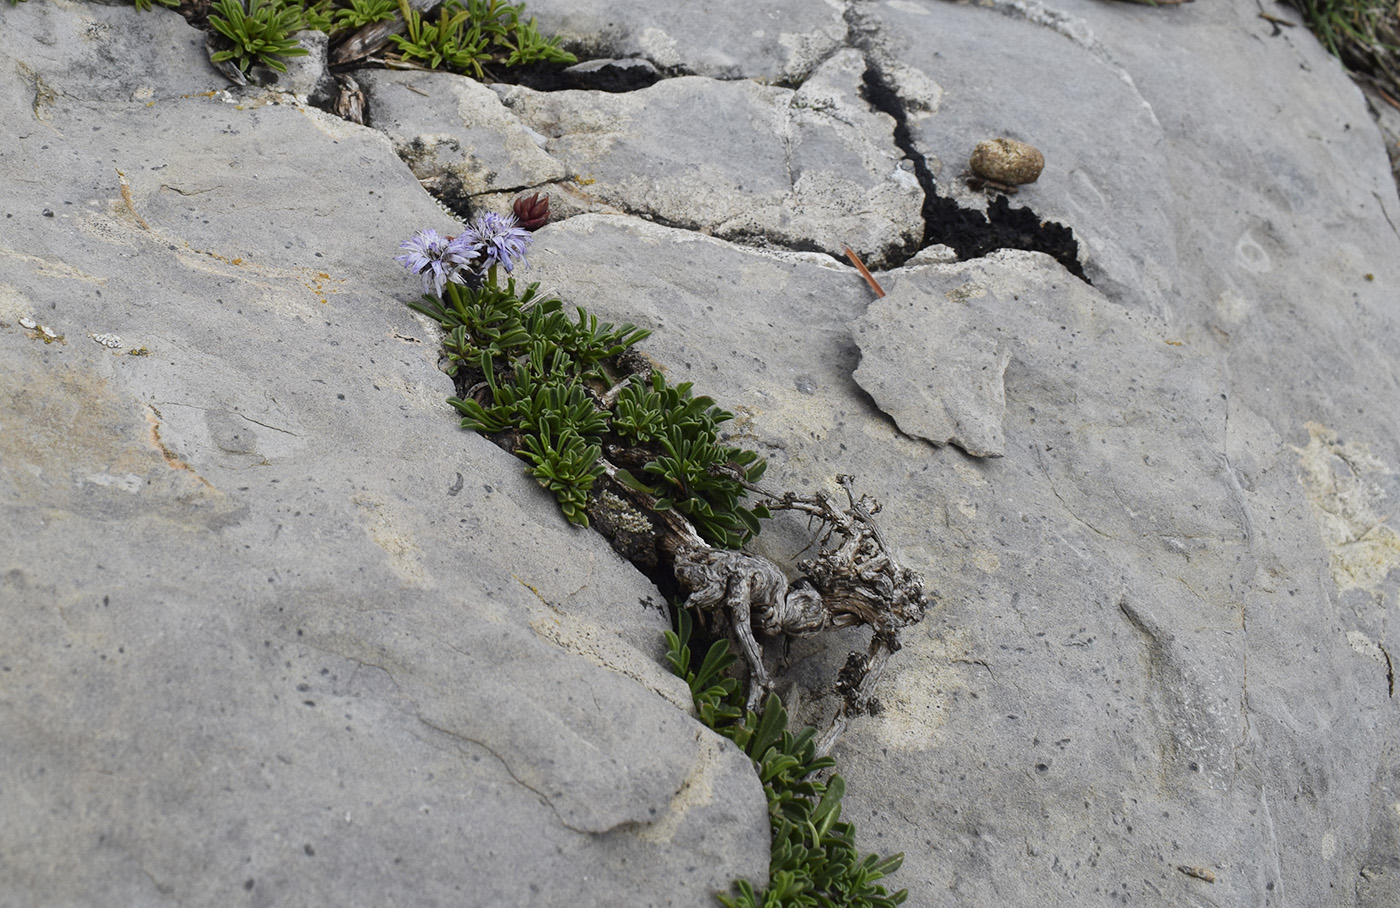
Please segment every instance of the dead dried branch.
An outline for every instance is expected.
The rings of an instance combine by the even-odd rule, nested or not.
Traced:
[[[736,638],[749,668],[748,707],[756,710],[773,686],[759,638],[807,637],[832,627],[869,626],[873,634],[867,653],[852,653],[835,686],[842,702],[819,744],[819,753],[827,754],[853,716],[879,711],[874,689],[891,654],[900,648],[899,631],[921,620],[929,606],[921,574],[898,564],[873,517],[881,507],[872,497],[855,495],[851,475],[836,477],[848,500],[844,506],[829,491],[803,497],[790,492],[778,496],[753,485],[750,489],[769,499],[769,508],[806,513],[819,522],[818,554],[797,564],[802,576],[791,584],[776,564],[758,555],[710,547],[690,529],[684,541],[673,547],[675,577],[688,596],[687,605],[718,617]]]

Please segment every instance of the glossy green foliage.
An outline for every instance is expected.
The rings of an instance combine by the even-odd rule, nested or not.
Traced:
[[[649,333],[629,324],[617,328],[577,309],[577,321],[568,319],[558,298],[541,296],[535,283],[518,292],[513,279],[504,288],[488,281],[478,288],[448,283],[443,298],[427,296],[409,305],[439,322],[447,333],[444,346],[452,374],[481,376],[480,393],[448,401],[463,414],[462,426],[491,436],[514,431],[520,439],[516,453],[531,464],[531,474],[555,495],[566,518],[576,525],[588,526],[587,505],[593,485],[603,472],[600,442],[609,429],[609,416],[584,386],[587,380],[601,378],[602,363],[622,353]]]
[[[481,63],[490,61],[489,39],[481,33],[480,23],[467,24],[469,13],[458,4],[450,0],[438,8],[439,16],[436,22],[424,19],[419,12],[408,7],[406,3],[400,3],[406,23],[406,35],[391,35],[389,39],[396,44],[403,59],[421,64],[432,69],[448,69],[462,73],[473,72],[478,80],[484,77]]]
[[[732,414],[717,407],[712,399],[706,396],[692,397],[692,383],[687,382],[674,386],[668,386],[663,375],[655,370],[647,381],[638,376],[621,391],[614,409],[613,428],[619,435],[639,443],[658,442],[666,436],[668,427],[679,427],[692,436],[705,435],[714,436],[720,424],[733,418]]]
[[[743,482],[758,482],[767,465],[755,452],[720,444],[717,427],[733,415],[718,408],[710,397],[692,397],[690,382],[668,387],[662,374],[653,371],[649,381],[637,378],[619,394],[613,417],[613,430],[626,439],[660,449],[657,457],[642,467],[642,478],[628,471],[619,471],[619,480],[654,497],[658,511],[674,508],[684,514],[709,543],[737,549],[760,531],[759,519],[771,516],[766,506],[744,507],[747,492]]]
[[[571,64],[578,62],[575,56],[559,48],[559,38],[546,39],[539,33],[535,18],[522,19],[526,4],[511,4],[501,0],[466,0],[470,21],[480,24],[484,33],[490,37],[493,50],[505,56],[504,65],[513,66],[543,62]]]
[[[546,357],[561,349],[586,372],[649,336],[649,332],[628,323],[615,328],[578,308],[576,323],[562,312],[563,304],[558,298],[541,295],[535,282],[518,294],[513,278],[503,288],[486,282],[480,289],[449,283],[444,290],[445,299],[427,296],[409,305],[439,322],[447,333],[444,345],[450,375],[455,375],[462,366],[475,367],[484,353],[505,362],[534,353],[537,344],[542,344]]]
[[[554,493],[564,515],[573,524],[587,527],[589,522],[586,510],[590,492],[595,481],[604,472],[600,464],[601,450],[597,444],[591,444],[571,428],[556,414],[551,413],[542,420],[536,433],[524,437],[522,450],[517,451],[532,464],[531,473],[543,487]]]
[[[473,398],[451,398],[449,403],[463,413],[462,426],[488,435],[513,430],[520,433],[522,447],[515,452],[532,464],[531,474],[546,488],[553,492],[566,518],[576,525],[588,526],[587,503],[594,481],[602,475],[600,437],[607,429],[607,418],[579,383],[567,353],[557,349],[552,357],[518,361],[512,374],[505,381],[498,378],[491,354],[483,352],[479,361],[491,399],[485,405]]]
[[[393,19],[398,9],[396,0],[348,0],[348,5],[334,11],[333,16],[334,28],[349,29],[358,29],[368,25]]]
[[[446,285],[443,299],[428,295],[408,305],[439,322],[447,334],[445,349],[449,362],[449,374],[455,375],[463,363],[474,367],[483,353],[506,360],[520,353],[529,345],[530,337],[524,326],[523,314],[526,309],[557,311],[563,305],[558,299],[538,296],[538,284],[531,284],[518,295],[513,278],[504,288],[489,284],[474,288],[452,283]]]
[[[491,399],[485,405],[472,398],[465,399],[451,398],[448,402],[464,414],[461,426],[487,434],[494,434],[514,428],[527,435],[540,432],[547,418],[554,417],[576,434],[596,440],[607,430],[607,419],[580,384],[570,368],[571,361],[563,351],[557,351],[552,358],[518,362],[508,380],[497,380],[494,361],[489,353],[482,353],[480,360]]]
[[[735,660],[725,639],[712,644],[698,671],[691,671],[691,618],[684,609],[677,610],[677,631],[667,633],[668,659],[674,672],[688,682],[700,718],[707,726],[733,740],[753,760],[768,799],[772,843],[769,887],[758,892],[747,880],[736,881],[737,895],[721,894],[716,897],[728,908],[892,908],[907,900],[907,890],[890,893],[878,882],[899,868],[903,855],[861,857],[856,847],[854,825],[840,819],[844,780],[837,774],[822,782],[816,775],[836,765],[830,757],[816,757],[815,730],[809,727],[795,733],[787,729],[788,717],[777,695],[770,694],[761,717],[740,707],[743,698],[737,681],[723,673]]]
[[[561,63],[578,62],[575,56],[559,48],[557,38],[546,39],[539,34],[534,18],[522,19],[524,4],[513,5],[500,0],[467,0],[465,6],[457,0],[448,0],[439,7],[437,21],[426,20],[403,0],[398,2],[406,24],[406,35],[391,36],[403,58],[434,68],[443,68],[474,75],[478,80],[485,77],[483,66],[495,63],[511,66],[542,62]]]
[[[760,531],[759,519],[771,516],[766,506],[760,504],[751,509],[741,505],[747,493],[736,475],[750,482],[756,481],[766,469],[766,463],[755,452],[719,445],[706,437],[689,435],[682,429],[671,426],[661,444],[665,454],[646,464],[642,469],[653,481],[657,493],[656,508],[661,511],[673,507],[686,515],[701,535],[713,544],[737,549]]]
[[[214,62],[233,60],[241,71],[245,72],[255,63],[260,63],[280,72],[286,72],[286,67],[279,57],[302,56],[309,52],[291,36],[303,27],[304,17],[301,5],[293,0],[250,0],[246,11],[242,0],[217,0],[208,19],[211,26],[231,43],[232,47],[215,53],[209,58]]]
[[[336,29],[335,17],[336,9],[335,0],[298,0],[302,6],[302,28],[321,31],[329,35]]]
[[[650,330],[641,329],[630,323],[615,327],[612,323],[600,322],[581,307],[576,307],[577,322],[570,325],[568,334],[558,343],[580,363],[589,368],[620,355],[625,351],[650,335]]]
[[[588,460],[585,453],[618,440],[642,451],[637,474],[617,468],[617,480],[650,497],[656,510],[678,510],[710,543],[737,549],[760,531],[759,519],[771,516],[764,506],[745,507],[746,483],[757,482],[767,465],[755,452],[720,443],[717,427],[734,417],[707,397],[694,397],[689,382],[670,388],[659,371],[644,379],[638,376],[620,390],[612,411],[602,410],[596,396],[613,383],[619,357],[650,333],[633,325],[602,322],[579,306],[571,320],[559,299],[541,293],[534,282],[520,291],[512,278],[503,287],[488,279],[478,287],[448,283],[441,298],[429,294],[408,305],[438,322],[446,333],[444,348],[448,370],[458,381],[464,395],[449,402],[462,413],[462,426],[491,436],[514,431],[521,437],[519,454],[532,463],[535,477],[554,490],[571,522],[586,524],[586,495],[603,469],[598,457]],[[546,439],[544,428],[549,417],[557,418],[557,431]]]
[[[738,680],[725,674],[726,669],[737,660],[729,651],[729,642],[724,639],[717,640],[708,650],[699,668],[692,671],[690,642],[693,622],[688,610],[677,609],[677,631],[665,631],[668,648],[667,657],[673,672],[687,682],[700,719],[707,727],[714,729],[743,718],[744,710],[738,705],[740,685]]]
[[[252,64],[261,63],[280,72],[287,71],[280,58],[307,53],[290,36],[303,29],[319,30],[335,38],[372,24],[389,21],[403,14],[407,35],[390,35],[402,58],[432,68],[444,68],[485,78],[484,67],[492,64],[510,67],[541,63],[575,64],[577,57],[559,47],[559,39],[541,36],[535,19],[524,17],[525,3],[513,4],[498,0],[448,0],[439,7],[437,19],[426,19],[402,0],[247,0],[216,0],[208,22],[233,45],[212,55],[215,63],[233,59],[245,74]],[[182,0],[133,0],[138,9],[151,10],[153,2],[168,8],[179,8]],[[12,6],[21,0],[8,0]]]

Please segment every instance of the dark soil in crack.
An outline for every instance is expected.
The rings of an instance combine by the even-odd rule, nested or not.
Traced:
[[[647,61],[639,59],[607,60],[596,61],[591,65],[580,56],[581,63],[563,69],[558,64],[541,64],[519,67],[503,71],[495,81],[518,85],[538,91],[586,90],[610,93],[623,93],[645,89],[668,77]]]
[[[875,109],[888,114],[895,119],[894,142],[913,164],[916,177],[924,193],[922,212],[925,230],[919,249],[941,243],[953,248],[961,260],[978,258],[998,249],[1008,248],[1042,252],[1053,257],[1075,276],[1089,283],[1078,257],[1078,244],[1070,228],[1055,222],[1044,221],[1028,207],[1012,207],[1005,196],[998,196],[989,206],[987,213],[961,207],[953,199],[937,195],[936,181],[923,154],[916,147],[901,98],[876,65],[870,62],[864,75],[863,98]]]

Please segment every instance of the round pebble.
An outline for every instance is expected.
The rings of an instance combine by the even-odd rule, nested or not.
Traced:
[[[1029,144],[1005,138],[998,138],[978,143],[971,156],[969,166],[974,174],[985,179],[1012,186],[1034,182],[1042,172],[1045,162],[1041,152]]]

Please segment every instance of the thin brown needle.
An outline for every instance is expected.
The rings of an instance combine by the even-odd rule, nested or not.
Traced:
[[[883,297],[885,293],[880,285],[869,271],[856,253],[847,245],[844,249],[846,255],[877,295],[879,297]]]

